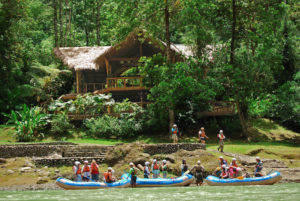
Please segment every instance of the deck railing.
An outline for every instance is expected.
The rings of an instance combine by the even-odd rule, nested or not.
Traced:
[[[84,93],[93,92],[99,90],[105,89],[105,83],[81,83],[83,84],[79,85],[80,91],[80,93]]]
[[[143,87],[142,82],[142,77],[138,76],[135,76],[131,77],[111,77],[106,79],[107,82],[106,83],[107,89],[119,89],[128,90],[136,88],[141,88]]]

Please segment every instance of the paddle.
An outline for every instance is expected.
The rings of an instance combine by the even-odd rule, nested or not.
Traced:
[[[242,176],[240,176],[235,178],[242,180],[245,178]]]
[[[144,169],[142,165],[140,164],[138,164],[137,167],[142,171],[144,171]]]
[[[89,176],[86,176],[86,178],[93,182],[96,182],[89,177]]]
[[[182,175],[184,176],[190,173],[190,170],[188,170]]]

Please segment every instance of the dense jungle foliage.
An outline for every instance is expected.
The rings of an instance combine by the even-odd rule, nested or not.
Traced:
[[[272,0],[268,1],[260,0],[142,0],[27,0],[0,0],[0,122],[5,123],[8,119],[6,114],[11,114],[10,120],[15,121],[28,118],[27,114],[37,113],[35,106],[44,111],[52,107],[59,107],[59,102],[54,102],[60,95],[74,91],[72,72],[53,56],[53,47],[113,45],[120,41],[136,28],[143,29],[154,37],[166,42],[167,47],[166,55],[156,55],[152,58],[142,58],[136,72],[144,76],[146,83],[153,86],[149,95],[149,99],[156,102],[144,112],[149,116],[142,122],[127,116],[120,119],[104,116],[84,122],[95,136],[104,135],[108,136],[111,131],[102,130],[100,135],[92,125],[101,127],[115,121],[120,127],[115,132],[122,137],[126,129],[131,133],[138,133],[145,128],[148,132],[168,130],[168,122],[173,113],[174,120],[184,129],[199,127],[198,123],[209,121],[197,115],[210,107],[209,100],[236,101],[239,116],[227,119],[214,119],[210,122],[222,126],[224,121],[233,123],[238,117],[243,134],[247,135],[247,118],[266,117],[288,126],[294,130],[300,130],[300,22],[300,2],[296,0]],[[191,46],[195,57],[176,64],[171,64],[169,54],[170,44],[185,44]],[[44,125],[44,115],[36,117],[25,132],[40,139],[43,132],[38,134],[34,131]],[[68,120],[61,126],[64,115],[53,123],[52,133],[66,132],[72,126]],[[82,112],[89,100],[80,100],[87,103],[60,103],[67,105],[60,114],[66,115],[67,110]],[[214,47],[213,62],[207,52],[207,47]],[[102,113],[102,106],[93,112]],[[28,141],[27,137],[20,136],[20,140]],[[127,124],[132,124],[131,128],[125,128]]]

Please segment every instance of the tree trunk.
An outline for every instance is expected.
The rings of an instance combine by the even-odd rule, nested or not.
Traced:
[[[171,49],[170,44],[171,46],[170,37],[170,30],[169,32],[170,24],[170,18],[169,7],[168,0],[165,0],[165,35],[167,47],[166,46],[167,63],[169,66],[170,68],[171,58]],[[169,109],[169,128],[170,132],[173,125],[175,122],[175,116],[174,111],[173,109]]]
[[[236,100],[236,104],[238,112],[240,123],[242,127],[243,136],[247,136],[248,133],[247,126],[245,119],[245,117],[243,111],[242,111],[240,103],[237,101]]]
[[[170,44],[171,46],[170,39],[170,30],[169,32],[170,24],[170,16],[169,9],[168,0],[165,0],[165,34],[166,34],[165,36],[167,45],[166,50],[167,59],[167,63],[170,63],[171,61],[171,49]]]
[[[60,26],[60,47],[63,47],[63,25],[62,10],[62,0],[59,0],[59,12]]]
[[[58,40],[57,25],[57,0],[53,0],[52,3],[53,1],[53,12],[54,10],[53,14],[53,18],[54,32],[54,46],[57,47],[58,47]]]
[[[70,35],[71,30],[70,32],[71,28],[71,22],[72,10],[70,5],[69,0],[66,0],[66,6],[69,7],[69,13],[67,17],[66,15],[66,26],[65,30],[64,43],[67,46],[69,46],[69,40],[71,33]],[[68,38],[68,34],[69,32],[69,36]]]
[[[230,64],[232,64],[233,66],[234,62],[235,46],[235,39],[236,35],[235,37],[236,23],[236,1],[234,0],[232,0],[232,21],[233,19],[232,26],[232,32],[231,43],[230,60]]]
[[[174,110],[173,109],[169,109],[169,131],[171,131],[171,129],[173,126],[174,123],[175,125],[175,117]]]
[[[99,0],[97,1],[97,5],[96,20],[96,27],[97,41],[97,45],[100,46],[100,18],[99,20],[100,16],[100,5]]]
[[[89,34],[87,24],[85,27],[86,43],[86,46],[89,46]]]

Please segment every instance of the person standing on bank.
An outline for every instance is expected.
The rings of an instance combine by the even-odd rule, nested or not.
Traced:
[[[210,139],[206,136],[205,132],[204,127],[200,127],[202,128],[200,129],[198,134],[199,142],[202,142],[200,143],[205,144],[205,138],[208,139]]]
[[[223,130],[220,130],[218,135],[219,143],[218,151],[219,151],[223,152],[224,146],[225,135],[223,134]]]
[[[176,124],[174,124],[171,130],[172,135],[173,143],[178,143],[178,129]]]

